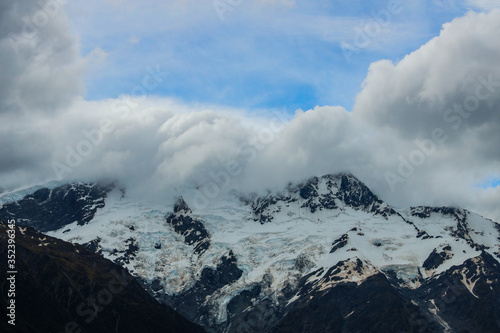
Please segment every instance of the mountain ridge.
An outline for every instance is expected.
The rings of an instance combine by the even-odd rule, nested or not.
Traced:
[[[15,276],[16,290],[15,300],[16,304],[16,326],[7,325],[2,319],[2,332],[49,332],[53,331],[90,332],[136,332],[140,331],[157,332],[164,332],[166,327],[170,332],[205,332],[201,327],[188,321],[169,307],[159,303],[142,289],[137,281],[126,270],[80,245],[70,243],[36,232],[33,228],[16,226],[12,229],[0,220],[0,256],[7,257],[7,229],[15,231],[15,265],[17,272]],[[9,269],[1,262],[0,267],[0,278],[5,282]],[[2,313],[6,312],[6,297],[0,300]],[[2,287],[2,296],[5,290]]]
[[[177,201],[170,204],[154,205],[137,201],[115,188],[105,193],[104,207],[97,208],[91,220],[85,223],[72,222],[47,233],[62,239],[83,244],[128,269],[151,295],[212,332],[278,332],[310,327],[312,332],[343,328],[347,333],[362,330],[360,321],[369,322],[381,332],[404,331],[455,332],[462,322],[453,307],[433,308],[433,300],[449,286],[445,282],[433,283],[440,277],[452,274],[444,280],[453,285],[469,283],[453,277],[454,270],[461,265],[472,267],[477,259],[487,272],[499,270],[492,262],[500,260],[500,225],[462,208],[415,206],[404,209],[395,209],[383,201],[358,179],[348,173],[310,178],[266,195],[231,193],[214,199],[208,207],[191,207],[180,192]],[[365,314],[347,315],[353,310],[345,307],[331,323],[326,319],[324,325],[311,323],[308,317],[300,316],[301,308],[313,318],[324,316],[330,302],[345,294],[346,289],[354,294],[351,306],[368,309],[363,303],[374,294],[379,301],[370,317]],[[492,328],[497,319],[494,313],[484,320],[470,308],[466,324],[473,333],[471,323],[488,322]],[[396,299],[397,309],[392,315],[382,312],[384,304]],[[483,297],[489,301],[496,294],[497,280],[493,279],[493,289]],[[372,322],[378,317],[393,318],[398,324]],[[370,275],[359,274],[359,267],[370,268]],[[323,281],[318,288],[309,288],[313,280]],[[370,289],[377,285],[384,287],[379,295]],[[474,287],[465,290],[472,296],[475,292]],[[473,271],[481,279],[487,279],[478,271]],[[307,327],[295,321],[300,317]],[[0,217],[6,212],[0,208]]]

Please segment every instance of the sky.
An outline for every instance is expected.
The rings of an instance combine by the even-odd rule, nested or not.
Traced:
[[[133,88],[133,83],[141,80],[147,66],[159,66],[170,75],[154,94],[179,97],[183,100],[254,109],[261,108],[311,109],[318,105],[342,105],[350,111],[371,62],[381,59],[397,60],[438,34],[442,24],[476,6],[467,3],[460,7],[445,1],[434,2],[413,0],[403,1],[339,1],[329,0],[307,1],[278,0],[148,1],[141,3],[125,1],[72,1],[67,4],[67,11],[73,27],[81,38],[83,55],[96,53],[96,57],[104,57],[102,65],[88,76],[86,98],[93,100],[117,96]]]
[[[448,1],[400,0],[381,1],[217,0],[210,1],[54,0],[0,0],[0,187],[9,188],[51,180],[90,179],[113,179],[138,193],[153,193],[155,197],[169,196],[191,185],[210,199],[227,190],[258,191],[275,190],[316,175],[349,171],[366,183],[378,196],[398,208],[413,205],[459,205],[500,222],[500,62],[500,1],[480,0]]]

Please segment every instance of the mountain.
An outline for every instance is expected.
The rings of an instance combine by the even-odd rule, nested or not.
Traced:
[[[2,211],[2,217],[5,220],[12,218],[16,218],[18,224],[26,226],[33,226],[41,232],[53,231],[58,229],[69,223],[75,222],[79,225],[83,225],[92,220],[97,210],[104,207],[107,194],[113,187],[110,185],[104,185],[77,183],[72,184],[66,184],[52,189],[44,188],[39,189],[18,201],[11,202],[3,206]]]
[[[11,227],[0,221],[0,257],[7,258],[7,229],[15,231],[15,258],[16,262],[15,287],[15,309],[15,327],[7,323],[7,286],[3,285],[0,303],[2,319],[0,326],[2,332],[167,332],[206,332],[203,328],[190,322],[169,307],[159,303],[144,290],[133,276],[120,266],[94,253],[83,246],[66,242],[37,232],[31,227]],[[4,282],[14,274],[6,273],[13,270],[2,260],[0,264],[0,281]]]
[[[80,244],[127,269],[156,300],[173,308],[188,319],[201,325],[212,332],[500,332],[499,290],[500,224],[458,207],[411,207],[399,210],[386,203],[352,174],[343,173],[312,178],[291,184],[281,190],[263,195],[233,192],[216,197],[205,207],[198,207],[188,191],[180,192],[176,201],[156,204],[141,201],[110,185],[74,183],[53,185],[43,190],[50,193],[75,193],[75,188],[87,194],[69,209],[53,210],[62,195],[49,195],[33,203],[36,191],[20,195],[12,192],[0,194],[0,218],[10,218],[17,215],[20,224],[26,224],[53,237]],[[50,223],[39,216],[51,211]],[[74,216],[89,216],[85,220],[73,219]]]

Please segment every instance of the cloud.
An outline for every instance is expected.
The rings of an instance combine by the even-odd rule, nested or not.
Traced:
[[[500,10],[495,10],[488,13],[470,13],[445,25],[440,35],[405,57],[397,64],[384,60],[372,64],[361,91],[357,98],[353,112],[360,122],[374,129],[373,142],[379,146],[374,155],[372,166],[381,173],[390,172],[398,176],[405,174],[401,165],[410,162],[410,176],[403,175],[401,182],[393,183],[398,190],[386,191],[388,199],[401,205],[409,201],[430,203],[445,199],[479,207],[471,192],[478,193],[473,188],[481,179],[497,173],[500,159],[497,144],[500,140],[500,115],[498,111],[500,103],[500,70],[496,60],[500,54],[500,46],[492,42],[500,31]],[[429,155],[422,148],[424,141],[428,147],[436,146]],[[436,140],[435,133],[439,133],[442,140]],[[399,193],[405,193],[408,198],[402,199]],[[427,200],[421,193],[427,193]]]
[[[84,63],[80,57],[78,44],[70,34],[63,8],[62,1],[3,1],[0,10],[0,61],[2,65],[0,69],[0,112],[32,112],[36,110],[43,112],[52,112],[68,105],[74,97],[81,93],[83,88],[83,81],[81,76]]]
[[[1,84],[7,87],[8,93],[1,92],[0,133],[1,145],[0,185],[8,187],[52,179],[113,179],[133,191],[161,200],[180,191],[208,191],[214,195],[214,182],[222,190],[259,191],[284,187],[289,181],[300,181],[310,176],[347,171],[354,173],[386,201],[397,206],[416,204],[459,204],[500,221],[500,212],[495,204],[500,196],[500,188],[479,188],[475,185],[499,176],[500,158],[498,147],[500,140],[500,71],[497,60],[500,53],[500,46],[493,42],[500,33],[500,10],[487,13],[470,13],[445,25],[440,35],[396,63],[386,60],[372,63],[351,113],[341,106],[319,106],[307,111],[298,110],[293,117],[282,110],[248,110],[185,102],[173,99],[143,95],[132,97],[125,94],[117,98],[92,101],[77,96],[81,83],[82,60],[76,39],[55,27],[66,27],[62,16],[51,23],[55,26],[35,39],[37,47],[29,45],[21,58],[25,65],[21,68],[8,45],[8,33],[22,30],[18,22],[10,28],[1,21],[3,33],[0,56],[5,63]],[[95,50],[91,59],[106,61],[113,55],[104,48]],[[20,114],[12,111],[21,107],[12,96],[24,96],[25,105],[33,105]],[[13,5],[4,5],[2,15],[15,21]],[[16,8],[15,12],[32,14],[32,9]],[[392,184],[387,177],[388,173],[396,177]],[[64,64],[64,70],[59,69],[58,62]],[[44,48],[41,41],[50,41]]]
[[[495,82],[481,89],[480,93],[489,96],[481,100],[477,112],[460,127],[460,132],[467,128],[476,127],[492,120],[498,121],[499,114],[491,107],[499,95],[495,86],[500,80],[500,69],[496,65],[500,47],[491,42],[500,29],[499,10],[488,14],[469,14],[446,25],[441,34],[395,65],[386,60],[371,64],[362,92],[357,97],[354,111],[379,125],[399,129],[402,135],[412,136],[427,135],[433,125],[445,126],[449,119],[445,112],[456,104],[471,103],[475,101],[476,89],[483,84],[484,80]]]
[[[468,5],[479,9],[488,11],[495,8],[500,8],[500,1],[496,0],[468,0],[466,1]]]
[[[132,35],[129,39],[129,41],[128,39],[129,43],[134,44],[138,44],[140,42],[140,38],[134,35]]]
[[[353,115],[341,107],[317,107],[306,112],[298,111],[293,119],[289,122],[284,124],[280,132],[273,136],[257,156],[244,176],[252,181],[248,185],[254,190],[275,186],[283,188],[290,180],[307,178],[314,175],[320,175],[334,172],[347,171],[356,172],[355,165],[360,165],[364,157],[362,146],[358,145],[358,132],[353,119]]]

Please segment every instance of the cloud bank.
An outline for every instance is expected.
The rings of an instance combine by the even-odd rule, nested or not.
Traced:
[[[458,204],[500,221],[500,188],[484,188],[477,185],[490,178],[500,178],[500,154],[497,146],[500,141],[500,68],[498,64],[500,46],[495,42],[500,32],[500,9],[484,13],[472,12],[445,25],[440,35],[396,63],[384,60],[372,64],[351,112],[340,106],[319,106],[307,111],[297,110],[293,115],[287,110],[246,110],[210,105],[192,104],[170,98],[154,97],[155,90],[165,79],[156,68],[145,69],[143,78],[129,94],[115,99],[88,101],[81,97],[82,71],[87,61],[80,56],[78,41],[68,33],[64,12],[57,14],[18,54],[9,38],[22,31],[22,17],[33,16],[33,6],[23,6],[26,2],[2,4],[0,58],[7,66],[2,67],[0,98],[0,183],[3,188],[56,179],[113,179],[130,190],[162,198],[191,187],[215,197],[218,191],[236,189],[247,191],[273,190],[314,175],[350,171],[362,180],[387,202],[402,207],[411,204]]]
[[[0,69],[0,112],[23,112],[32,114],[37,111],[49,112],[58,110],[67,106],[83,89],[83,80],[82,76],[84,62],[80,57],[80,52],[78,44],[69,32],[69,27],[64,12],[63,4],[66,0],[56,1],[3,1],[0,5],[0,61],[2,65]]]

